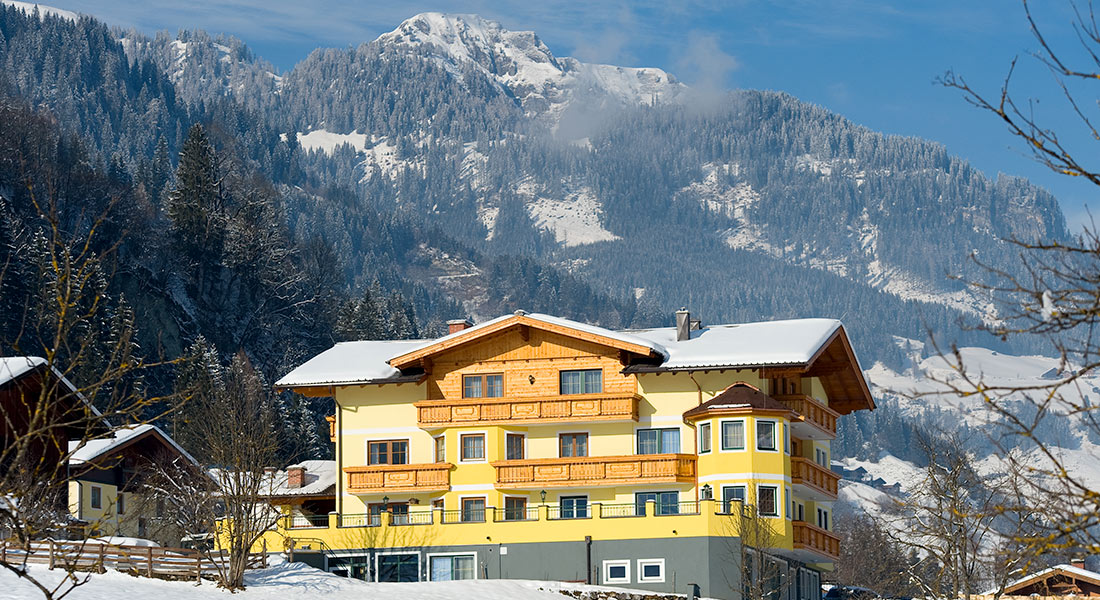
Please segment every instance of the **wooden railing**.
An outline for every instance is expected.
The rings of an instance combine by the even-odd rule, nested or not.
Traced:
[[[840,538],[831,532],[802,521],[793,521],[793,544],[795,549],[809,550],[828,557],[834,560],[839,557]]]
[[[430,400],[415,403],[418,413],[418,422],[421,427],[433,427],[466,424],[484,425],[584,421],[637,420],[640,397],[632,394],[579,394],[574,395],[526,398],[520,397]]]
[[[228,556],[223,552],[214,552],[207,555],[191,549],[103,544],[84,540],[68,541],[37,541],[26,544],[0,540],[0,561],[9,565],[42,564],[71,571],[102,571],[109,568],[141,576],[177,579],[216,579],[219,573],[228,569]],[[266,543],[263,551],[248,555],[247,569],[267,568]]]
[[[839,414],[821,403],[811,396],[802,394],[796,395],[778,395],[774,397],[792,410],[800,414],[803,421],[818,428],[834,438],[836,434],[837,420]]]
[[[640,483],[668,483],[693,481],[696,473],[696,456],[683,454],[642,455],[515,460],[492,462],[496,470],[496,487],[510,489],[574,486],[617,485]]]
[[[835,499],[838,493],[838,482],[841,476],[821,466],[806,457],[791,457],[791,470],[792,484],[804,486]]]
[[[381,492],[414,492],[447,491],[450,486],[450,471],[454,466],[449,463],[432,463],[428,464],[384,465],[344,467],[347,478],[347,491],[351,494]]]

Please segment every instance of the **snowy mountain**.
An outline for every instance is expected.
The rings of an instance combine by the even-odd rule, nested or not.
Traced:
[[[453,73],[461,75],[463,67],[472,65],[488,76],[520,102],[527,116],[544,118],[552,124],[558,123],[569,108],[598,109],[613,106],[679,102],[687,94],[687,88],[663,70],[655,68],[633,68],[584,63],[569,57],[556,57],[533,31],[509,31],[496,22],[473,15],[451,15],[435,12],[417,14],[403,22],[394,30],[379,37],[376,43],[381,52],[397,48],[423,53],[437,60]]]

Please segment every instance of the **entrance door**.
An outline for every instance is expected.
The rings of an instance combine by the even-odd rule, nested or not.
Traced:
[[[413,554],[390,554],[378,556],[378,582],[419,582],[419,554]]]

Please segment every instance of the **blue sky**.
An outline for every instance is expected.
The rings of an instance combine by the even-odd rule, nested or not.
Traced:
[[[781,3],[747,0],[700,2],[696,0],[615,2],[535,0],[462,0],[427,2],[327,0],[143,0],[54,0],[51,5],[97,16],[110,23],[151,33],[162,29],[199,28],[237,36],[281,70],[287,70],[317,47],[344,47],[372,40],[414,14],[426,11],[478,14],[501,22],[506,28],[535,30],[555,54],[626,66],[658,66],[697,86],[783,90],[801,99],[824,106],[874,130],[935,140],[992,176],[999,172],[1024,176],[1052,191],[1060,200],[1071,224],[1080,224],[1097,190],[1084,182],[1052,173],[1029,158],[1024,146],[1010,136],[994,117],[969,106],[958,92],[938,86],[934,79],[950,69],[963,75],[978,89],[996,97],[1013,58],[1020,57],[1012,86],[1020,100],[1034,100],[1038,117],[1076,147],[1093,151],[1078,122],[1062,101],[1053,78],[1028,53],[1037,49],[1020,3],[1009,0],[927,0],[900,2],[885,0],[791,0]],[[1033,9],[1046,36],[1071,56],[1082,59],[1072,28],[1073,12],[1068,2],[1037,0]],[[1097,90],[1082,87],[1086,108],[1096,109]]]

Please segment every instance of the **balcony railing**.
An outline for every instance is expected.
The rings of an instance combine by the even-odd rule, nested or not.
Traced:
[[[420,427],[433,427],[469,424],[487,425],[590,421],[616,421],[637,420],[640,397],[632,394],[581,394],[577,395],[527,398],[516,397],[473,399],[431,400],[414,403],[418,413],[418,422]]]
[[[829,531],[802,521],[793,521],[793,545],[795,550],[806,550],[820,555],[830,561],[839,558],[840,544],[839,537]]]
[[[797,490],[813,500],[836,500],[838,492],[838,483],[840,476],[810,460],[803,457],[791,457],[791,476],[793,485],[802,489]]]
[[[450,487],[450,471],[453,466],[449,463],[433,463],[429,464],[378,465],[347,467],[344,470],[347,476],[347,492],[354,494],[447,491]]]
[[[517,460],[500,461],[492,463],[496,470],[496,485],[500,488],[511,489],[616,485],[643,483],[673,483],[694,481],[696,470],[696,456],[683,454],[657,454],[653,455],[640,455]]]
[[[837,418],[839,414],[821,403],[811,396],[802,394],[796,395],[778,395],[774,397],[792,410],[800,414],[800,420],[792,423],[792,432],[798,437],[805,439],[832,439],[836,437]]]

